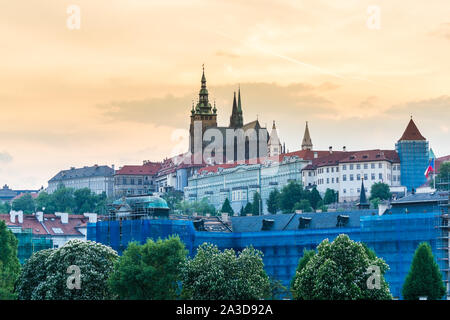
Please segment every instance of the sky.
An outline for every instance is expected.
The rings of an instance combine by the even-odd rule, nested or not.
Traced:
[[[325,150],[331,145],[336,150],[376,149],[394,149],[411,116],[438,157],[450,154],[450,2],[446,0],[410,1],[366,0],[294,0],[223,0],[173,0],[95,0],[22,0],[12,1],[0,0],[0,183],[18,189],[46,187],[48,180],[61,170],[97,164],[121,166],[125,164],[141,164],[143,160],[158,161],[188,149],[186,137],[192,101],[198,99],[202,67],[204,63],[210,101],[216,100],[219,126],[228,126],[234,90],[241,89],[244,123],[257,119],[269,128],[276,121],[278,135],[289,151],[300,150],[305,124],[308,120],[314,149]],[[72,4],[80,8],[79,21],[75,11],[69,11]]]

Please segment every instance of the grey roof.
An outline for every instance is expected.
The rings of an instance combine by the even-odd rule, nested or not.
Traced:
[[[399,205],[406,203],[411,203],[432,202],[436,202],[448,200],[449,194],[448,196],[448,192],[436,192],[432,193],[420,193],[410,194],[397,200],[391,202],[392,206]]]
[[[51,179],[50,178],[49,182],[63,181],[66,180],[84,178],[91,177],[110,176],[114,176],[114,170],[106,165],[102,166],[95,165],[95,166],[79,168],[72,168],[68,170],[63,170],[61,171]]]
[[[368,215],[378,215],[378,210],[368,209],[363,210],[358,210],[338,212],[306,213],[298,214],[294,213],[290,214],[263,215],[263,216],[242,216],[231,217],[232,223],[232,228],[233,232],[258,232],[262,229],[263,219],[268,219],[275,220],[271,231],[294,230],[298,230],[300,217],[311,218],[309,226],[305,229],[315,229],[336,228],[337,221],[337,217],[341,215],[349,217],[349,221],[346,227],[359,227],[360,223],[360,217]]]

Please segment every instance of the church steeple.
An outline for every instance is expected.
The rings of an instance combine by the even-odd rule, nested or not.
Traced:
[[[241,128],[243,125],[243,120],[241,102],[240,89],[239,87],[238,96],[238,103],[236,100],[236,92],[234,92],[233,102],[232,113],[230,117],[230,123],[229,127],[236,128]]]
[[[361,181],[362,181],[361,185],[360,194],[360,199],[358,205],[357,205],[359,209],[368,209],[370,208],[370,204],[367,201],[367,199],[364,184],[364,178],[362,178]]]
[[[313,146],[309,131],[308,124],[307,120],[303,139],[302,144],[302,150],[312,150]]]
[[[269,156],[276,156],[282,153],[283,153],[282,146],[279,139],[276,128],[275,121],[273,121],[273,124],[272,129],[268,143],[268,150]]]
[[[211,114],[212,112],[212,107],[210,103],[209,104],[208,91],[206,85],[206,80],[204,66],[203,64],[202,69],[203,69],[201,81],[201,88],[199,92],[199,101],[196,108],[197,112],[201,114]]]

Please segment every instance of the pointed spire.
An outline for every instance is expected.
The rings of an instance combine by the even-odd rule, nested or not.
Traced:
[[[205,74],[204,65],[202,65],[202,69],[201,88],[199,94],[199,101],[197,105],[196,110],[198,109],[200,113],[205,114],[211,114],[211,110],[212,108],[208,98],[208,91],[206,85],[206,79]]]
[[[241,99],[240,89],[240,85],[239,84],[238,93],[238,112],[242,115]]]
[[[275,121],[273,121],[272,131],[271,132],[268,143],[268,147],[269,155],[271,156],[275,156],[280,154],[281,152],[282,154],[282,146],[279,139],[276,128]]]
[[[367,209],[371,206],[370,205],[367,201],[367,199],[364,184],[364,178],[362,178],[361,181],[362,181],[361,185],[360,196],[359,204],[358,205],[359,209]]]
[[[234,92],[233,102],[232,113],[230,117],[230,123],[229,127],[236,128],[242,127],[243,125],[242,120],[242,116],[239,112],[238,109],[238,105],[236,101],[236,92]],[[239,100],[240,102],[240,97]]]
[[[309,121],[306,121],[306,125],[303,139],[302,144],[302,150],[312,150],[313,146],[309,131],[308,122]]]
[[[422,135],[418,129],[411,116],[411,118],[402,136],[399,140],[400,141],[424,141],[427,139],[426,138],[422,136]]]

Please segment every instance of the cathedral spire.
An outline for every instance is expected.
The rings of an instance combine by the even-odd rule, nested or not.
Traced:
[[[302,150],[312,150],[313,147],[312,142],[309,131],[308,123],[306,120],[306,125],[303,139],[302,144]]]
[[[211,111],[212,107],[210,103],[209,104],[208,91],[206,85],[206,79],[205,74],[204,65],[202,65],[202,73],[201,84],[201,88],[199,92],[199,100],[197,105],[196,110],[198,109],[201,114],[209,114],[213,113]]]
[[[268,143],[268,150],[269,156],[276,156],[282,153],[283,153],[282,146],[279,139],[276,128],[275,121],[273,121],[273,124],[272,129]]]
[[[243,126],[243,120],[241,106],[240,90],[239,88],[238,99],[238,103],[236,100],[236,92],[234,92],[233,102],[232,113],[230,117],[230,124],[229,126],[233,128],[239,128]]]

